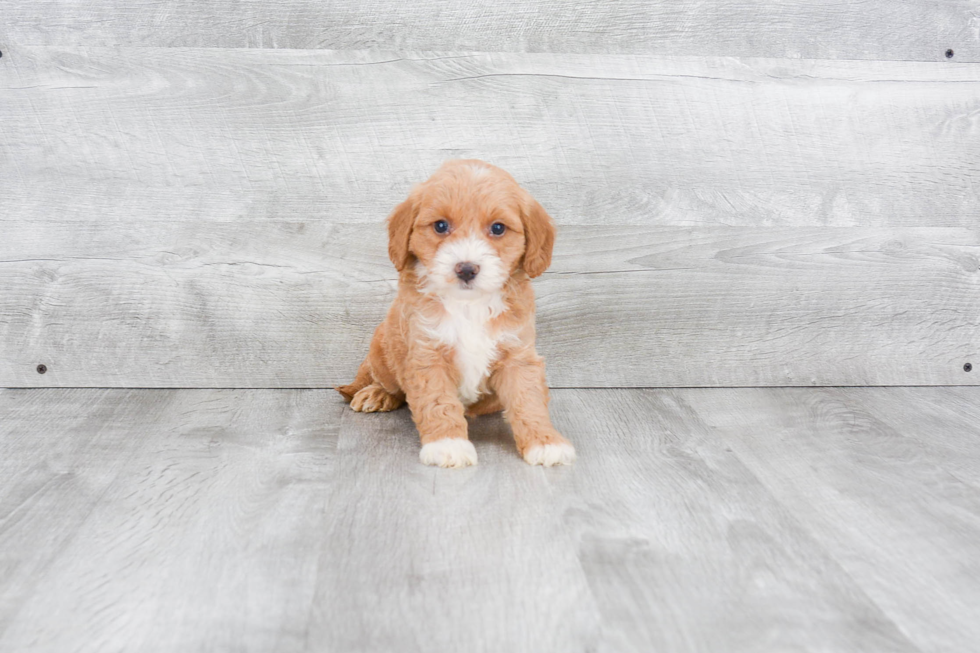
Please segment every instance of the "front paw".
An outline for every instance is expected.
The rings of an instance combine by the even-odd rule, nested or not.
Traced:
[[[422,464],[437,466],[445,468],[464,467],[477,464],[477,456],[474,446],[468,439],[460,438],[445,438],[424,444],[421,449],[419,457]]]
[[[547,442],[531,444],[523,453],[524,460],[531,465],[541,465],[547,467],[558,465],[570,465],[576,460],[576,453],[573,445],[559,435],[557,438],[549,438]]]

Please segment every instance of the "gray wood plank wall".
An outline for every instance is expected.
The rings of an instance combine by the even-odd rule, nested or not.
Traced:
[[[5,208],[0,219],[154,220],[161,219],[236,220],[245,216],[375,223],[446,158],[480,156],[510,171],[564,224],[639,224],[771,226],[975,226],[980,207],[977,100],[980,95],[980,65],[531,54],[458,54],[130,48],[29,48],[18,48],[0,59]]]
[[[977,272],[980,240],[975,230],[960,228],[794,228],[566,226],[561,232],[552,268],[537,283],[540,351],[546,356],[552,386],[612,386],[968,384],[979,379],[962,368],[980,352],[977,329],[967,328],[968,316],[980,314]],[[8,385],[158,387],[323,387],[349,380],[395,292],[396,276],[386,256],[384,226],[248,220],[235,222],[8,223],[0,255],[9,291],[0,296],[3,380]],[[34,369],[41,362],[49,369],[42,379]]]
[[[383,16],[382,5],[237,4],[233,20],[231,3],[187,6],[6,2],[0,45],[0,386],[311,387],[348,380],[393,289],[380,223],[393,205],[447,157],[478,157],[508,168],[549,210],[561,226],[555,266],[538,284],[540,348],[548,358],[550,383],[558,387],[643,386],[977,384],[980,376],[962,368],[980,357],[980,251],[976,221],[980,212],[980,64],[965,63],[980,39],[975,3],[862,4],[862,17],[822,3],[698,3],[684,37],[711,47],[662,49],[649,30],[671,30],[673,10],[656,5],[595,9],[589,32],[566,4],[497,6],[480,17],[432,3],[399,23],[400,4]],[[728,26],[729,41],[708,38],[725,10],[733,20],[758,20],[756,33]],[[963,42],[950,62],[928,54],[951,33]],[[409,29],[427,10],[448,23],[427,32]],[[271,47],[378,47],[388,50],[278,50]],[[499,27],[498,47],[489,47],[483,19]],[[348,35],[327,44],[318,24]],[[875,47],[860,52],[857,34]],[[463,47],[518,52],[470,52]]]
[[[872,0],[840,3],[823,0],[735,0],[720,2],[622,0],[614,2],[584,2],[580,0],[500,0],[492,3],[445,0],[406,2],[399,0],[245,0],[92,0],[82,3],[70,0],[3,0],[0,4],[0,43],[31,45],[109,45],[287,48],[516,51],[527,52],[634,53],[683,55],[940,61],[951,47],[960,61],[980,61],[980,10],[974,0]]]

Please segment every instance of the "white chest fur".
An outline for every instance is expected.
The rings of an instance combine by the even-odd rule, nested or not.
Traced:
[[[498,344],[501,338],[491,333],[490,321],[503,310],[502,299],[497,295],[470,301],[450,299],[443,299],[445,313],[437,323],[427,327],[427,331],[438,341],[452,347],[455,353],[455,364],[460,376],[458,390],[461,401],[466,405],[474,404],[485,391],[490,366],[498,357]]]

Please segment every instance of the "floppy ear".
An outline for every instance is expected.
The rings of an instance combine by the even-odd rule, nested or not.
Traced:
[[[550,266],[555,235],[555,228],[551,218],[539,203],[527,194],[522,213],[526,244],[522,267],[529,277],[534,278],[539,276]]]
[[[404,201],[396,206],[388,218],[388,233],[389,239],[388,250],[389,256],[397,271],[401,271],[408,265],[413,256],[409,253],[409,242],[414,222],[418,212],[414,192]]]

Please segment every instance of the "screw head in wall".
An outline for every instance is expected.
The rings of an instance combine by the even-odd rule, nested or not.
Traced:
[[[39,364],[36,369],[36,371],[40,374],[45,374],[47,370],[47,366],[43,364]]]
[[[953,49],[947,49],[945,52],[945,56],[948,60],[949,59],[953,58],[954,54],[955,54]]]
[[[972,367],[972,363],[968,362],[963,365],[964,372],[968,372],[972,371],[973,365]]]

